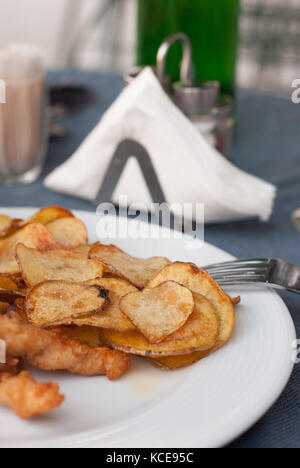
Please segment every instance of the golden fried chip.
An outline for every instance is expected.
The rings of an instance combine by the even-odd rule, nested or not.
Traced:
[[[102,343],[100,339],[100,333],[99,329],[93,327],[85,326],[80,327],[76,326],[59,326],[50,330],[62,336],[69,338],[69,339],[94,348],[101,347]]]
[[[10,304],[9,303],[1,302],[0,303],[0,315],[2,315],[6,314],[10,306]]]
[[[14,304],[15,300],[19,298],[25,298],[28,291],[27,289],[21,290],[9,290],[1,289],[0,287],[0,301],[9,303],[10,305]]]
[[[40,224],[45,225],[55,220],[60,218],[73,217],[73,214],[68,210],[62,207],[53,206],[43,208],[36,213],[31,217],[25,220],[12,220],[10,224],[5,228],[1,234],[1,236],[5,235],[5,236],[13,234],[16,231],[21,228],[31,224]]]
[[[216,349],[226,343],[230,338],[233,332],[235,320],[234,313],[234,309],[230,299],[213,279],[206,271],[199,269],[196,265],[189,263],[183,263],[177,262],[166,267],[149,283],[148,288],[153,288],[167,281],[174,281],[188,288],[193,292],[200,294],[207,298],[215,308],[219,316],[220,322],[220,331],[217,343],[216,344]]]
[[[151,344],[160,343],[183,326],[191,315],[194,309],[194,301],[193,294],[186,288],[174,282],[166,282],[153,289],[146,289],[135,293],[131,293],[121,299],[120,304],[120,309],[146,338]]]
[[[91,244],[83,244],[85,245],[81,245],[73,249],[74,252],[76,253],[80,253],[85,255],[88,256],[91,249],[92,248],[94,247],[94,244],[90,245]]]
[[[13,276],[4,274],[0,274],[0,289],[18,290],[18,286],[16,282],[15,281]]]
[[[180,356],[170,356],[152,359],[151,358],[152,363],[164,370],[174,370],[189,366],[197,362],[204,357],[204,353],[206,353],[206,356],[210,354],[210,350],[205,352],[201,351],[197,352]]]
[[[127,254],[117,247],[113,245],[104,245],[99,243],[91,249],[89,256],[92,258],[98,258],[104,263],[110,272],[131,282],[132,284],[141,289],[145,287],[148,283],[162,268],[171,263],[168,259],[161,257],[155,257],[147,259],[142,259],[133,257]]]
[[[0,214],[0,236],[4,230],[11,224],[12,220],[13,219],[8,216]]]
[[[0,273],[7,274],[19,274],[19,267],[15,257],[15,249],[17,244],[22,243],[28,247],[35,248],[39,250],[48,250],[58,248],[58,245],[55,240],[45,227],[39,224],[31,224],[21,229],[9,236],[0,239]]]
[[[11,219],[11,221],[3,227],[0,231],[0,238],[4,237],[11,234],[16,231],[19,227],[20,223],[24,222],[23,221],[22,219]]]
[[[8,304],[13,304],[16,299],[19,298],[25,297],[27,292],[26,290],[22,288],[22,289],[19,288],[17,283],[14,281],[14,277],[9,275],[0,274],[0,301],[10,303]]]
[[[16,248],[16,257],[25,282],[29,286],[33,286],[42,282],[52,280],[63,280],[75,282],[83,282],[88,280],[102,277],[103,271],[103,267],[101,262],[95,259],[88,259],[85,255],[65,250],[51,250],[42,252],[27,247],[22,244],[18,244]]]
[[[2,214],[0,214],[0,231],[5,227],[11,223],[12,219],[12,218],[6,215]]]
[[[87,325],[99,328],[106,328],[124,331],[135,330],[135,327],[121,311],[119,304],[122,297],[132,292],[137,292],[136,288],[125,280],[117,278],[103,278],[99,280],[86,282],[89,284],[96,284],[108,291],[108,296],[110,301],[104,312],[89,316],[73,319],[72,323],[78,325],[78,326]]]
[[[87,229],[83,222],[76,218],[69,217],[67,218],[61,218],[53,221],[47,224],[46,226],[48,230],[52,235],[61,247],[68,249],[74,249],[77,247],[87,243],[88,235]]]
[[[78,317],[96,313],[104,310],[108,303],[108,298],[107,291],[100,286],[94,286],[86,285],[64,281],[47,281],[34,287],[26,298],[26,313],[30,323],[38,327],[47,327],[54,325],[66,324],[67,320]]]
[[[220,348],[220,346],[215,345],[211,349],[204,351],[200,351],[189,354],[182,356],[169,356],[160,358],[150,359],[154,364],[159,367],[166,370],[175,370],[181,368],[186,367],[195,363],[207,357]]]
[[[162,343],[156,344],[150,344],[144,336],[140,332],[136,331],[119,332],[112,330],[101,330],[100,337],[104,344],[118,350],[121,350],[127,353],[150,357],[174,356],[178,355],[189,354],[196,351],[211,349],[215,344],[218,336],[219,328],[219,320],[214,308],[210,302],[204,297],[194,293],[195,306],[194,311],[184,326],[173,334],[167,337]]]
[[[23,289],[27,286],[26,285],[23,279],[20,271],[17,273],[9,275],[5,275],[5,276],[9,276],[11,279],[17,285],[18,289]]]

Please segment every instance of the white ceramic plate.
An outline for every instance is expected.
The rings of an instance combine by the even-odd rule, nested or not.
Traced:
[[[277,294],[270,289],[230,290],[231,294],[241,293],[242,304],[237,311],[236,329],[232,340],[226,347],[191,367],[174,372],[165,372],[136,357],[129,373],[113,384],[103,377],[87,378],[59,373],[45,373],[34,370],[34,376],[44,381],[53,380],[58,382],[66,398],[65,404],[53,413],[31,422],[20,421],[9,409],[0,408],[0,447],[104,447],[108,448],[133,447],[217,447],[224,446],[247,430],[267,411],[280,395],[288,381],[293,368],[292,357],[292,343],[295,339],[295,329],[288,310]],[[133,255],[140,256],[164,255],[173,260],[190,261],[203,265],[213,262],[227,260],[231,256],[207,243],[201,250],[186,250],[185,240],[160,240],[156,239],[139,241],[122,239],[116,243]],[[91,240],[96,241],[96,214],[77,212],[77,216],[85,222],[89,229]],[[35,210],[23,209],[0,209],[14,217],[28,217]]]

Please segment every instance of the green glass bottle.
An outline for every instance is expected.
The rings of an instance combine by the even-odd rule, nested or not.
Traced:
[[[174,33],[181,32],[187,34],[191,41],[193,48],[193,58],[195,70],[195,79],[200,80],[217,80],[221,82],[223,92],[233,95],[235,85],[237,52],[238,48],[238,34],[239,0],[138,0],[137,65],[154,65],[156,61],[156,56],[159,46],[165,38]],[[179,65],[181,58],[181,50],[180,45],[175,45],[171,51],[167,64],[167,70],[173,80],[179,80]]]

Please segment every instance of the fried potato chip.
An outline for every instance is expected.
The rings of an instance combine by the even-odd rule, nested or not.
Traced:
[[[15,227],[13,226],[19,225],[22,220],[20,219],[13,219],[8,216],[4,215],[0,215],[0,238],[3,237],[10,231]]]
[[[10,305],[14,304],[15,300],[19,298],[25,298],[27,293],[28,293],[28,290],[9,290],[1,289],[0,287],[0,301],[4,302],[8,302]]]
[[[51,250],[42,252],[35,249],[28,248],[22,244],[18,244],[16,248],[16,257],[25,282],[29,286],[34,286],[42,282],[52,280],[63,280],[75,282],[83,282],[88,280],[102,277],[103,271],[103,267],[101,262],[95,259],[88,259],[85,255],[65,250]]]
[[[203,358],[204,351],[199,351],[201,352],[196,352],[180,356],[170,356],[152,359],[151,358],[151,362],[162,369],[167,370],[174,370],[189,366],[197,362]],[[210,354],[210,351],[206,351],[207,355]]]
[[[27,292],[25,289],[20,289],[17,283],[14,281],[13,276],[0,274],[0,301],[10,303],[8,304],[13,304],[16,299],[19,298],[25,297]]]
[[[14,220],[8,216],[0,214],[0,235],[4,232],[7,227],[11,225],[11,222]]]
[[[104,245],[99,243],[91,249],[89,256],[92,258],[99,258],[106,266],[108,271],[131,282],[132,284],[141,289],[145,287],[148,283],[162,268],[171,263],[168,259],[161,257],[155,257],[147,259],[142,259],[133,257],[127,254],[117,247],[113,245]]]
[[[83,244],[85,245],[81,245],[73,249],[74,252],[76,253],[80,253],[85,255],[88,256],[91,249],[92,248],[93,248],[95,244],[89,245],[91,244]]]
[[[58,334],[66,337],[71,340],[76,341],[82,344],[87,345],[94,348],[102,347],[102,343],[100,339],[100,333],[99,329],[93,327],[85,326],[80,327],[74,326],[59,326],[61,327],[56,327],[50,330]]]
[[[218,340],[216,344],[216,349],[226,343],[230,338],[233,332],[235,320],[234,313],[234,309],[230,299],[225,293],[207,272],[198,268],[196,265],[189,263],[183,263],[177,262],[166,267],[149,283],[148,288],[154,288],[167,281],[174,281],[188,288],[193,292],[200,294],[207,298],[215,308],[219,316],[220,322],[220,331]]]
[[[0,230],[1,230],[5,227],[11,223],[12,219],[12,218],[6,215],[2,214],[0,214]]]
[[[211,348],[215,345],[218,336],[219,328],[219,320],[214,307],[206,298],[198,294],[194,294],[195,307],[193,312],[184,326],[173,334],[167,337],[162,343],[156,344],[150,344],[146,338],[138,331],[134,331],[120,332],[112,330],[101,330],[100,337],[104,344],[118,350],[121,350],[127,353],[150,357],[175,356],[186,354],[201,350],[207,350]]]
[[[139,291],[135,287],[123,279],[115,278],[103,278],[99,280],[86,282],[89,284],[95,284],[102,287],[108,291],[108,296],[110,301],[104,312],[89,316],[73,319],[71,323],[78,325],[78,326],[87,325],[99,328],[107,328],[122,331],[127,331],[137,329],[121,311],[119,304],[121,298],[129,293],[135,292]]]
[[[83,222],[76,218],[72,217],[63,218],[57,219],[47,224],[46,226],[48,230],[52,235],[61,247],[68,249],[74,249],[77,247],[87,243],[88,235],[87,229]]]
[[[192,292],[186,288],[174,282],[167,282],[153,289],[145,289],[142,291],[131,293],[122,298],[120,302],[120,309],[130,320],[149,342],[154,344],[164,341],[167,337],[175,332],[184,325],[194,310],[194,300]]]
[[[181,356],[168,356],[160,358],[150,359],[153,364],[165,370],[174,370],[178,369],[192,365],[201,360],[207,357],[218,349],[220,348],[215,346],[210,349],[206,351],[200,351],[185,355]]]
[[[4,276],[9,276],[14,283],[17,284],[18,289],[22,289],[26,287],[25,283],[20,272],[20,270],[18,273],[12,274],[7,275],[7,274]]]
[[[0,273],[7,274],[19,274],[19,267],[15,257],[15,249],[18,243],[22,243],[28,247],[35,248],[39,250],[48,250],[58,248],[58,245],[55,240],[45,227],[39,224],[31,224],[21,229],[9,236],[0,239]]]
[[[2,227],[4,228],[0,229],[0,238],[4,237],[14,232],[18,229],[18,227],[23,220],[21,219],[11,219],[9,223]]]
[[[68,210],[62,207],[53,206],[43,208],[36,213],[31,217],[25,220],[12,220],[10,224],[5,229],[1,234],[6,236],[12,234],[19,229],[28,225],[33,224],[40,224],[45,225],[55,220],[60,218],[73,217],[73,214]]]
[[[0,303],[0,315],[2,315],[6,314],[10,306],[10,304],[9,303],[1,302]]]
[[[0,289],[18,290],[18,285],[14,279],[14,277],[10,275],[0,274]]]
[[[44,328],[53,325],[58,325],[65,324],[68,318],[69,319],[99,312],[105,309],[109,301],[107,291],[100,286],[96,285],[91,286],[65,281],[47,281],[34,287],[26,298],[26,314],[31,324],[38,327]]]

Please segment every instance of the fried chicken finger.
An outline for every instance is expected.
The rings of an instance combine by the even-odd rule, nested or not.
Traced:
[[[0,339],[5,340],[7,354],[16,357],[24,358],[30,364],[44,370],[64,370],[81,375],[90,376],[105,374],[111,380],[117,379],[124,374],[130,365],[130,356],[123,353],[105,348],[92,348],[46,330],[36,328],[23,322],[15,314],[9,317],[7,316],[0,316]]]
[[[24,371],[16,376],[6,373],[0,375],[0,405],[12,408],[19,417],[23,419],[29,419],[53,410],[61,405],[64,400],[64,396],[59,394],[59,388],[57,384],[53,383],[40,383],[31,378],[30,374]]]

